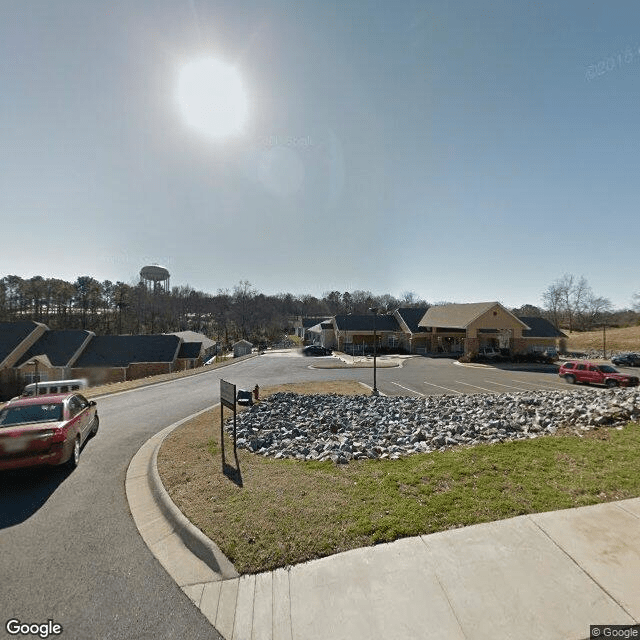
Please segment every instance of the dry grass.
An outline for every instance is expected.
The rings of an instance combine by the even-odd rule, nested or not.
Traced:
[[[239,474],[235,468],[222,472],[220,450],[220,412],[219,407],[177,428],[165,441],[158,455],[158,467],[164,484],[175,503],[191,521],[220,546],[241,573],[252,573],[300,562],[367,545],[530,513],[640,496],[640,425],[630,425],[622,430],[602,429],[577,434],[573,431],[534,440],[463,448],[412,456],[396,461],[363,460],[342,464],[277,460],[238,450]],[[262,390],[265,394],[281,391],[362,393],[362,388],[356,383],[335,382],[280,386]],[[226,462],[234,467],[232,444],[225,435]]]
[[[606,345],[607,351],[611,350],[618,351],[640,351],[640,326],[616,328],[606,328]],[[600,330],[584,332],[564,332],[569,336],[568,345],[568,350],[598,350],[603,348],[603,332],[601,328]]]

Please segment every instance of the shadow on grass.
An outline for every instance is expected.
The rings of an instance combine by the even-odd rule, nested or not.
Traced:
[[[234,467],[229,464],[225,461],[223,463],[223,471],[224,475],[238,486],[243,488],[243,483],[241,471],[239,461],[236,455],[235,460],[236,466]]]

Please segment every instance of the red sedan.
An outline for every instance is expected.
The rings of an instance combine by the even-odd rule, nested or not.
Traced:
[[[42,465],[58,465],[65,464],[72,469],[78,465],[81,448],[86,440],[98,432],[99,420],[95,401],[88,401],[83,395],[67,393],[32,397],[23,397],[9,401],[0,411],[0,470],[12,469]]]

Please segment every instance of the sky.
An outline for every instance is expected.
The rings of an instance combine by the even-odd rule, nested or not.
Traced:
[[[608,297],[616,308],[627,308],[640,288],[640,27],[640,7],[635,1],[446,1],[404,0],[335,2],[295,1],[131,0],[107,3],[93,0],[3,0],[0,4],[0,218],[5,242],[0,258],[0,275],[56,277],[74,281],[81,274],[103,280],[135,282],[144,264],[159,263],[171,272],[171,286],[188,285],[211,294],[246,280],[264,294],[366,290],[398,296],[409,291],[430,302],[501,301],[505,306],[542,305],[542,292],[565,273],[586,277],[596,295]],[[231,69],[236,80],[213,81],[207,71],[195,79],[200,97],[184,93],[184,69],[202,60]],[[196,102],[217,125],[226,111],[242,120],[225,133],[194,124]],[[240,84],[239,97],[224,105]]]

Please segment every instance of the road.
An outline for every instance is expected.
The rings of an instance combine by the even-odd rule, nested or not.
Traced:
[[[218,402],[219,379],[223,377],[245,389],[294,381],[350,379],[372,384],[372,369],[310,369],[315,359],[293,354],[269,354],[194,376],[99,398],[100,432],[84,446],[79,467],[72,474],[59,469],[0,473],[0,607],[1,637],[10,637],[4,625],[11,617],[25,623],[43,623],[50,619],[64,627],[62,637],[66,639],[207,639],[220,637],[164,571],[142,541],[130,515],[124,487],[126,470],[132,456],[148,438],[173,422]],[[434,393],[498,392],[540,388],[568,388],[555,374],[456,366],[451,360],[407,359],[402,368],[378,370],[378,386],[383,393],[394,395],[428,395]]]

